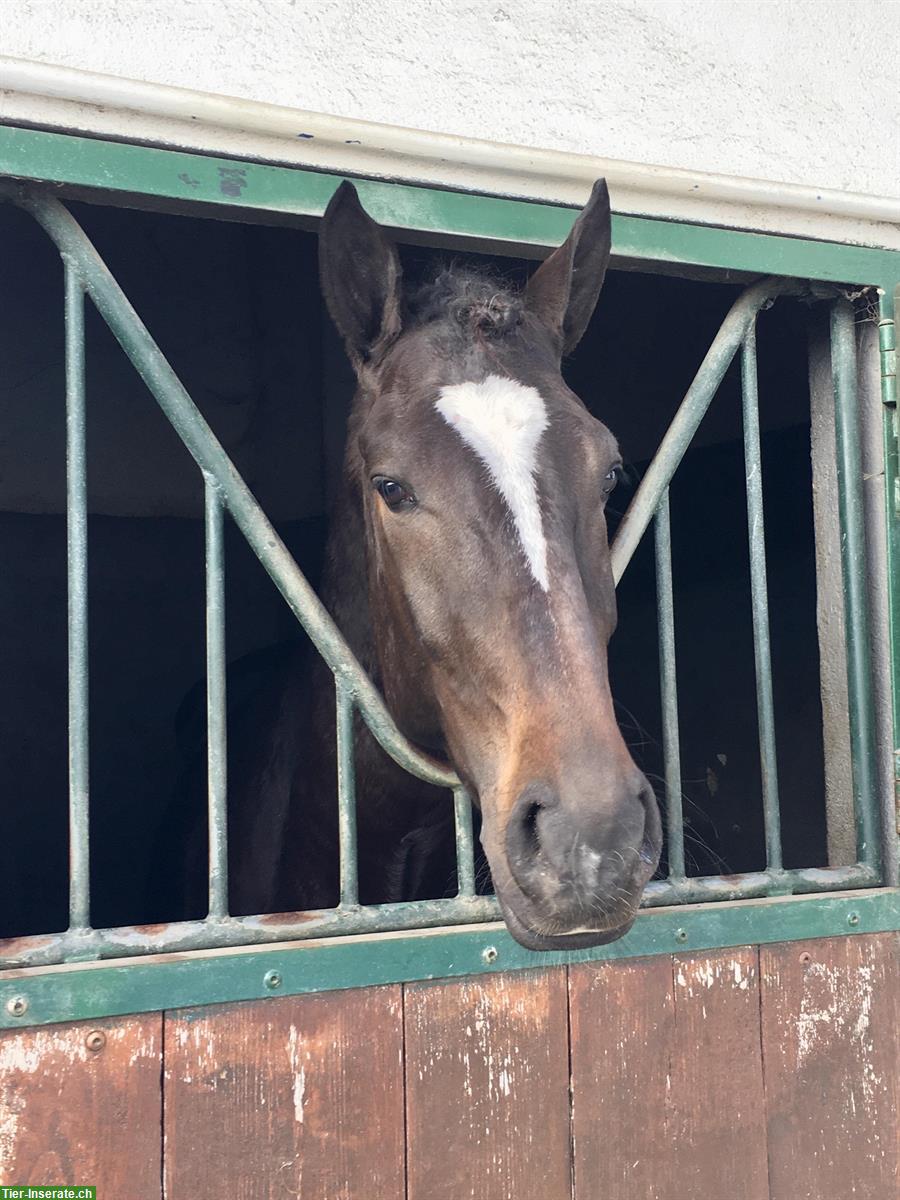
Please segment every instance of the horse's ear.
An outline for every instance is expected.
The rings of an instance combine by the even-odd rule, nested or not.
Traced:
[[[401,327],[401,269],[397,250],[382,228],[362,208],[355,187],[345,179],[330,200],[323,218],[319,241],[320,279],[329,312],[344,340],[355,369],[378,358],[398,335]]]
[[[611,225],[609,196],[605,178],[595,182],[589,199],[564,243],[551,253],[529,280],[526,290],[526,299],[529,309],[557,335],[562,355],[570,353],[580,341],[596,305],[605,275],[611,249]]]

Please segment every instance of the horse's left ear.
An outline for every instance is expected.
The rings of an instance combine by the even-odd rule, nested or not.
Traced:
[[[589,199],[564,243],[551,253],[529,280],[525,293],[528,308],[558,336],[562,356],[573,351],[584,333],[597,302],[606,271],[611,249],[611,225],[609,195],[605,178],[595,182]]]
[[[396,248],[382,228],[363,209],[354,186],[345,179],[334,193],[324,214],[319,241],[320,279],[329,312],[343,338],[355,369],[378,358],[398,335],[401,328],[401,266]]]

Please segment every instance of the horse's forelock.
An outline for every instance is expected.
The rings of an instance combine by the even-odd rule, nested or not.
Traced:
[[[415,326],[421,326],[437,321],[450,321],[468,333],[490,338],[499,337],[513,330],[522,322],[525,312],[524,296],[493,272],[445,266],[432,278],[411,291],[407,301],[409,323]]]

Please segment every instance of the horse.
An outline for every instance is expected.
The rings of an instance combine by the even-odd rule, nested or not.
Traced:
[[[617,618],[604,509],[622,467],[616,439],[564,383],[560,362],[578,343],[595,309],[612,247],[606,182],[600,179],[566,239],[518,289],[485,272],[450,264],[417,288],[404,286],[397,246],[363,208],[351,182],[341,182],[326,209],[320,231],[320,277],[326,305],[346,348],[358,384],[348,423],[342,481],[328,535],[321,596],[355,655],[380,689],[399,729],[419,748],[451,764],[481,812],[480,839],[505,922],[517,941],[532,950],[590,947],[620,938],[630,927],[661,853],[661,824],[654,793],[630,755],[615,719],[606,652]],[[297,911],[334,906],[338,891],[334,682],[324,662],[297,647],[269,662],[264,693],[253,692],[253,722],[268,733],[230,769],[232,912]],[[357,718],[355,741],[360,902],[413,899],[453,870],[449,795],[398,769]]]

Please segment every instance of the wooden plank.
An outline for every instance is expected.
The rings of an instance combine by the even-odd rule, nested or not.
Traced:
[[[401,1200],[404,1194],[404,1129],[402,1049],[402,996],[398,985],[186,1010],[165,1016],[165,1168],[167,1196],[206,1199],[226,1195],[232,1200]]]
[[[580,1200],[632,1200],[673,1200],[725,1196],[732,1200],[764,1200],[768,1197],[759,1023],[757,957],[754,949],[740,949],[694,955],[576,966],[570,971],[575,1196]]]
[[[726,1197],[730,1200],[768,1200],[766,1125],[760,1034],[759,970],[757,949],[748,947],[677,956],[674,961],[675,1037],[671,1065],[672,1114],[667,1123],[678,1183],[665,1197]]]
[[[667,956],[610,963],[591,963],[570,967],[571,1045],[575,1196],[587,1200],[657,1199],[669,1169],[669,1144],[663,1128],[668,1096],[667,1081],[674,1026],[672,959]]]
[[[772,1200],[820,1200],[824,1195],[859,1200],[896,1200],[900,1187],[898,1176],[898,1080],[900,1076],[900,999],[897,934],[879,934],[770,945],[761,951],[763,1037]]]
[[[126,1197],[130,1200],[160,1200],[162,1015],[152,1014],[0,1032],[0,1182],[5,1184],[60,1185],[95,1185],[99,1197]]]
[[[408,1200],[510,1200],[563,1200],[571,1195],[566,987],[564,967],[406,986],[405,1000],[408,1184]]]

